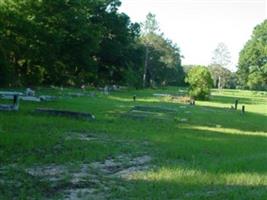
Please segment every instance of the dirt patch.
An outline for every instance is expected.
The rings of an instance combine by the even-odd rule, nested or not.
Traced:
[[[65,166],[61,165],[49,165],[45,166],[38,166],[26,169],[25,171],[29,174],[33,176],[34,176],[38,177],[43,178],[51,182],[59,181],[63,179],[68,173],[67,169]]]
[[[92,163],[92,167],[99,170],[103,173],[108,175],[108,176],[120,178],[129,179],[136,173],[142,172],[151,168],[150,164],[151,160],[152,160],[150,156],[146,155],[138,157],[132,158],[127,157],[129,156],[124,155],[118,157],[114,159],[110,159],[106,160],[103,162],[96,162]]]
[[[62,194],[64,199],[72,199],[76,200],[81,199],[107,199],[113,186],[117,186],[117,181],[120,179],[130,179],[134,174],[142,172],[151,169],[150,163],[152,159],[150,156],[146,155],[135,157],[127,154],[123,154],[116,157],[104,160],[99,162],[95,162],[87,164],[75,164],[71,163],[67,165],[54,165],[56,164],[41,166],[37,166],[30,168],[26,169],[25,172],[32,176],[37,177],[41,180],[50,182],[54,192]],[[118,185],[119,190],[128,190],[123,186]]]

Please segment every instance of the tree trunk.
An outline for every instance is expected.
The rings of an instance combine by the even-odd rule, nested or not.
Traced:
[[[218,89],[221,89],[221,76],[219,76],[218,81]]]
[[[149,51],[148,46],[146,46],[145,59],[144,67],[143,80],[143,88],[147,87],[146,86],[147,73],[148,65],[148,61]]]

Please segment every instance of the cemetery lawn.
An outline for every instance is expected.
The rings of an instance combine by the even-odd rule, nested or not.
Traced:
[[[95,95],[75,97],[65,96],[50,102],[27,102],[21,101],[19,112],[0,112],[0,199],[141,199],[210,199],[214,200],[239,199],[267,200],[267,92],[232,90],[213,90],[210,101],[196,101],[196,106],[191,106],[177,102],[176,97],[172,98],[161,94],[182,95],[185,91],[181,88],[170,87],[166,89],[151,90],[125,90],[113,92],[109,95],[105,95],[97,91]],[[62,109],[74,111],[88,112],[95,115],[95,120],[74,119],[60,116],[51,116],[33,112],[37,107]],[[37,94],[64,95],[70,92],[91,94],[89,90],[85,92],[77,89],[43,89],[37,90]],[[239,98],[238,111],[229,108]],[[241,114],[241,105],[245,105],[246,113]],[[132,101],[133,95],[137,96],[137,102]],[[6,101],[0,100],[1,104]]]

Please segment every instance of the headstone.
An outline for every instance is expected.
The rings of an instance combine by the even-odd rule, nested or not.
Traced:
[[[14,95],[13,104],[14,110],[16,110],[16,112],[19,108],[19,95]]]
[[[242,114],[246,113],[245,112],[245,106],[243,104],[242,109]]]
[[[117,91],[119,88],[114,84],[113,86],[112,84],[112,89],[113,91]]]
[[[238,100],[235,100],[235,110],[237,110],[238,104]]]
[[[30,89],[31,88],[27,88],[25,93],[27,97],[28,96],[35,96],[35,91]]]
[[[109,90],[108,86],[105,86],[104,89],[104,93],[105,95],[109,95]]]
[[[195,100],[193,98],[190,102],[190,105],[195,105]]]

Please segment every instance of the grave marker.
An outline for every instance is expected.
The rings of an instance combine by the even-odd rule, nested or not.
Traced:
[[[242,109],[242,114],[246,113],[245,112],[245,106],[243,104]]]

